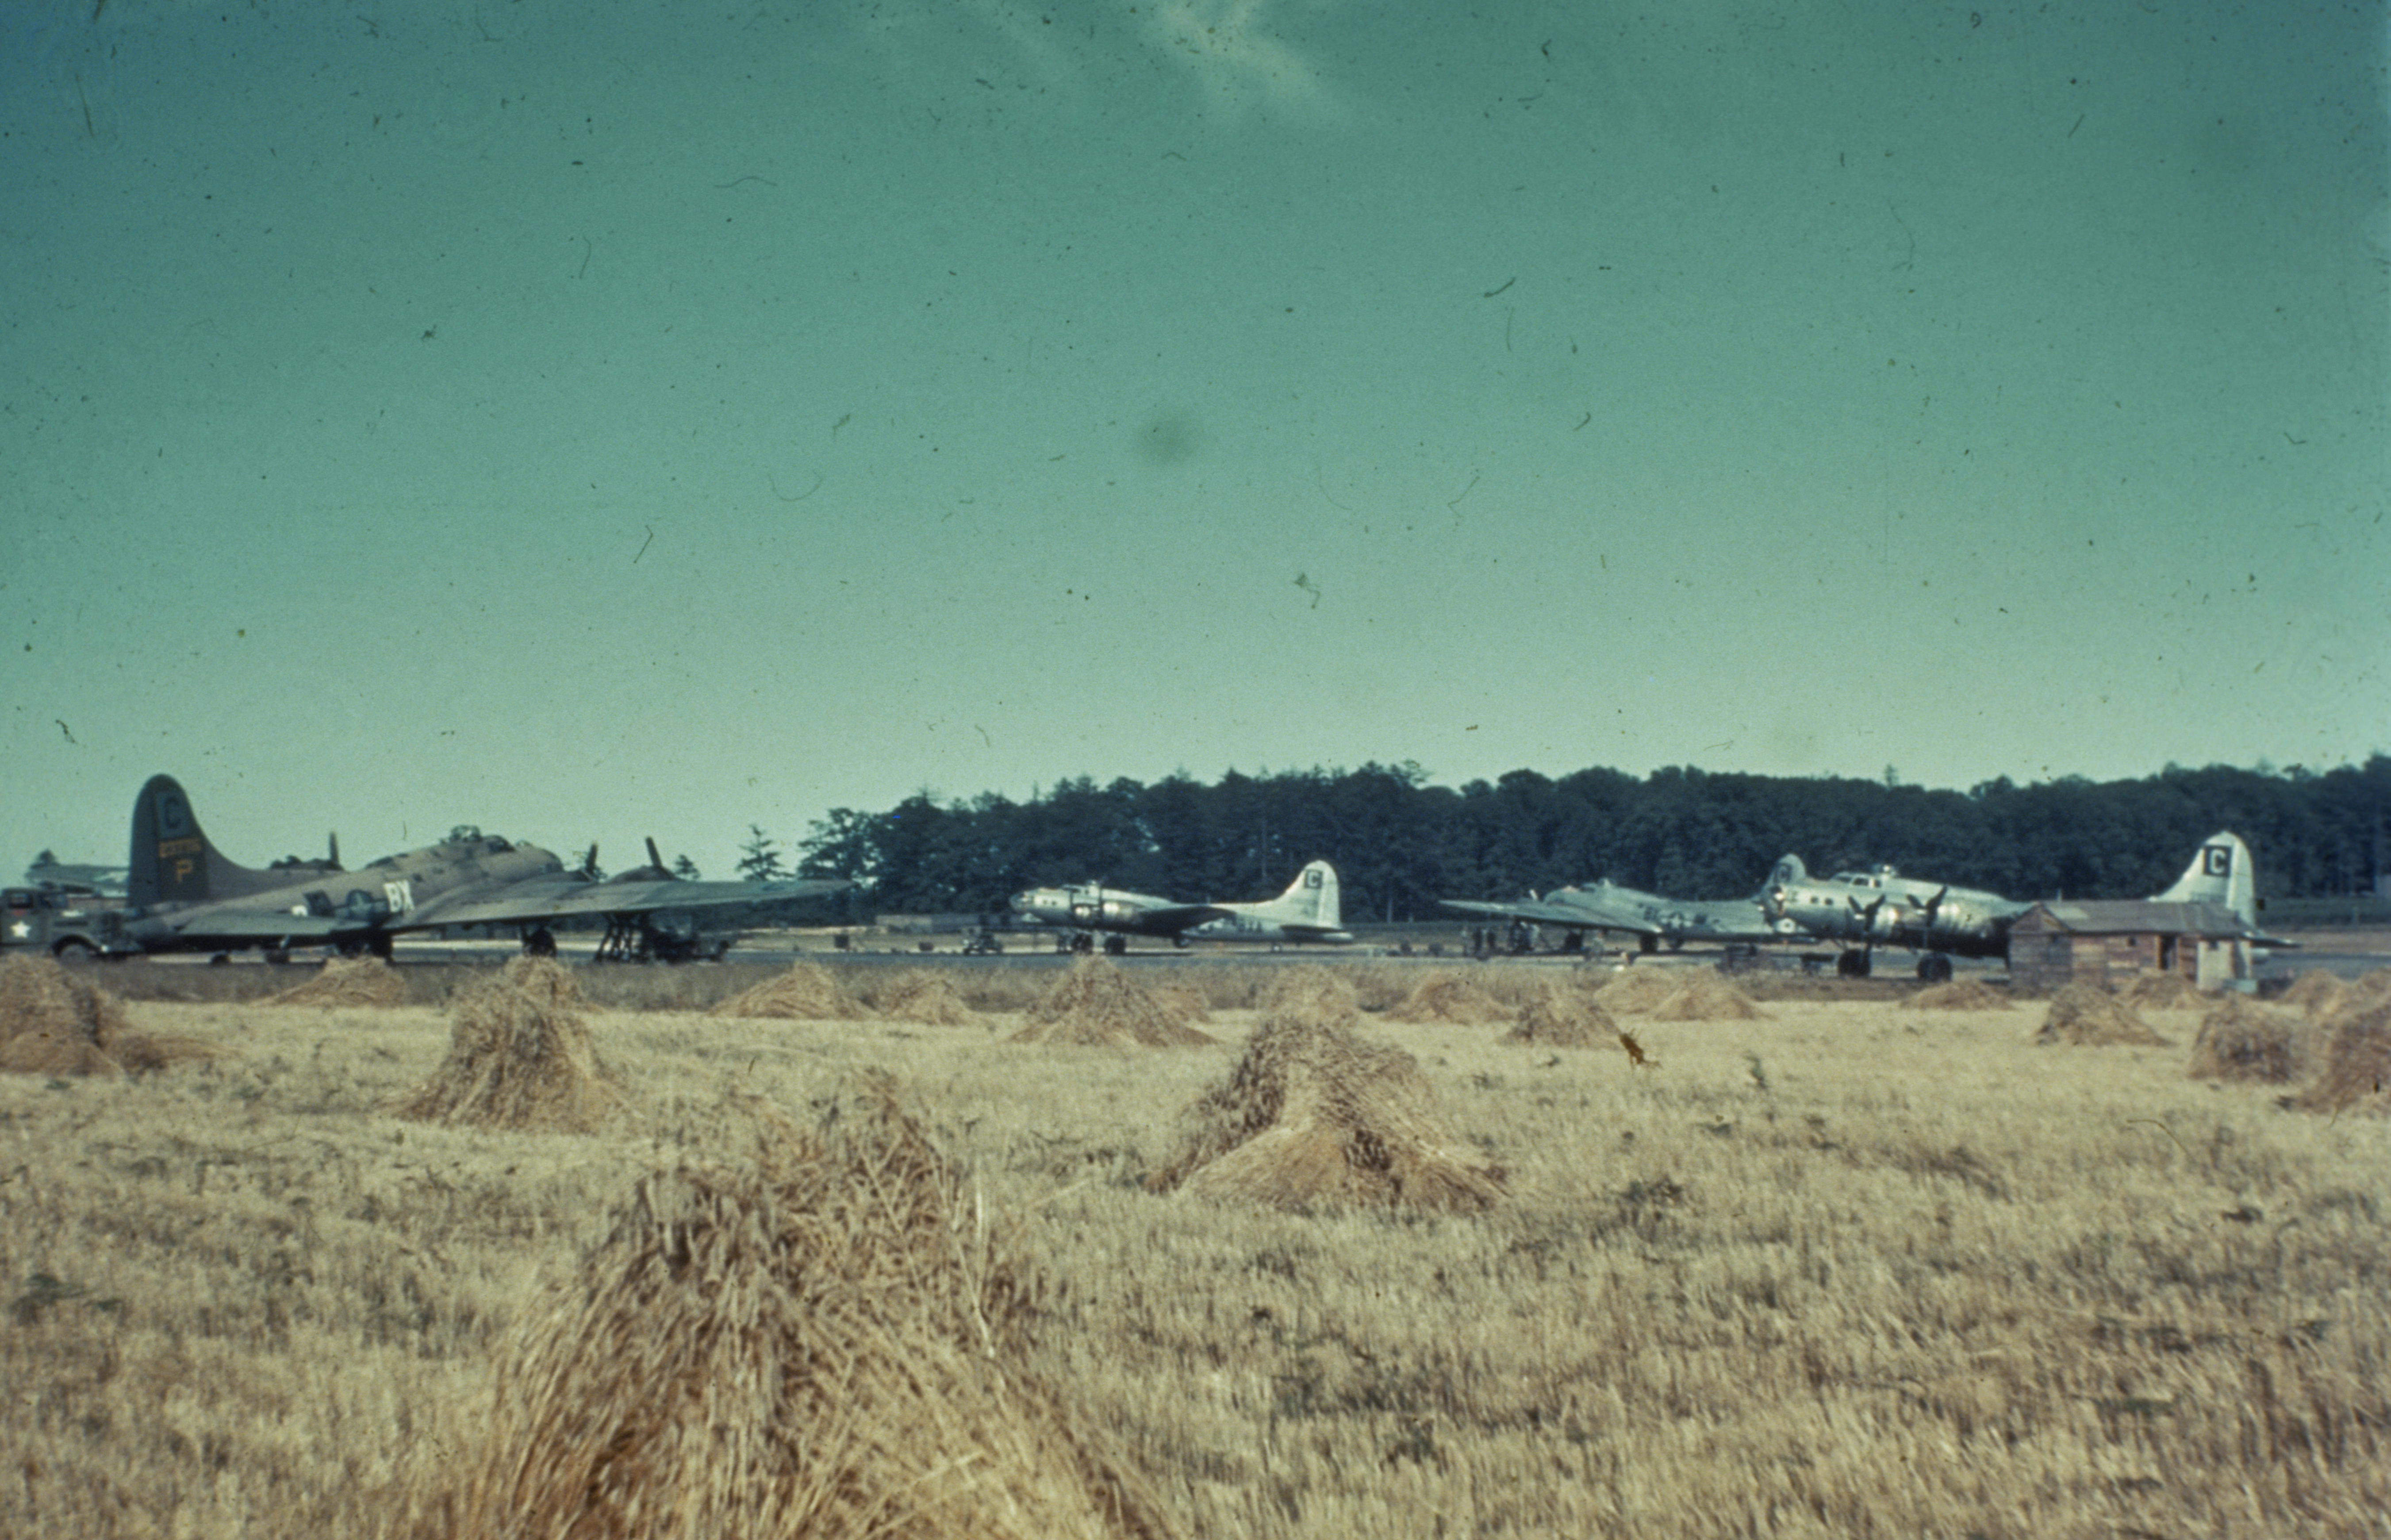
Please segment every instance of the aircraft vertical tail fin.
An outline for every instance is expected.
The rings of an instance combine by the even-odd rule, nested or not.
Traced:
[[[239,897],[289,886],[289,877],[239,866],[213,847],[192,811],[186,793],[171,776],[154,775],[138,795],[132,820],[127,899],[133,905],[204,900]]]
[[[1338,876],[1332,865],[1325,861],[1315,861],[1306,865],[1281,897],[1270,906],[1273,918],[1285,925],[1336,930],[1341,927],[1341,903]]]
[[[2228,908],[2250,928],[2256,928],[2254,863],[2248,848],[2239,835],[2224,831],[2204,841],[2175,885],[2151,901],[2208,903]]]

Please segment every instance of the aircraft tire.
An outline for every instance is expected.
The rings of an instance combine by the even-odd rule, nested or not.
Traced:
[[[1950,980],[1953,971],[1952,961],[1946,953],[1928,953],[1920,957],[1917,968],[1917,975],[1921,980],[1931,983],[1945,983]]]
[[[1840,977],[1856,978],[1868,977],[1871,971],[1869,955],[1866,952],[1847,951],[1839,954],[1837,962],[1837,972]]]
[[[524,938],[523,949],[526,955],[553,958],[556,954],[557,945],[553,934],[545,925],[536,929]]]
[[[1117,935],[1105,938],[1104,948],[1105,954],[1117,956],[1125,954],[1127,948],[1126,937]]]

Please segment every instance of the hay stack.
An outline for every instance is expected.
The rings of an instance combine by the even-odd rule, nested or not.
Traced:
[[[1594,1047],[1613,1045],[1620,1040],[1617,1023],[1592,992],[1576,984],[1553,981],[1521,1009],[1517,1024],[1501,1041],[1527,1046]]]
[[[2315,1081],[2287,1104],[2295,1109],[2331,1113],[2348,1111],[2391,1114],[2391,999],[2381,999],[2347,1008],[2330,1024],[2332,1035],[2323,1054],[2324,1067]]]
[[[1355,1036],[1355,1017],[1285,1011],[1266,1016],[1226,1081],[1199,1098],[1186,1115],[1189,1132],[1178,1155],[1149,1180],[1148,1186],[1215,1199],[1297,1209],[1318,1205],[1368,1205],[1459,1211],[1485,1210],[1505,1197],[1506,1172],[1475,1151],[1454,1145],[1432,1116],[1432,1089],[1410,1055]]]
[[[127,1029],[123,1006],[119,1000],[46,957],[18,953],[0,963],[0,1070],[55,1075],[116,1074],[123,1068],[102,1045]]]
[[[328,1008],[399,1006],[407,1003],[407,989],[403,977],[383,959],[369,956],[354,959],[329,958],[317,973],[301,984],[272,996],[263,1003],[269,1005],[316,1005]]]
[[[961,1026],[976,1022],[980,1018],[965,1001],[948,974],[924,968],[907,971],[892,980],[880,1000],[878,1013],[884,1019],[937,1026]]]
[[[1192,1046],[1217,1041],[1190,1023],[1186,999],[1169,999],[1134,982],[1123,970],[1099,956],[1080,957],[1028,1013],[1028,1024],[1012,1037],[1011,1042],[1095,1046]]]
[[[2086,984],[2064,985],[2051,996],[2046,1017],[2034,1041],[2044,1045],[2061,1042],[2084,1045],[2137,1045],[2165,1046],[2167,1041],[2152,1029],[2127,1003],[2101,987]]]
[[[423,1466],[408,1495],[412,1534],[694,1540],[1098,1537],[1167,1540],[1173,1529],[1139,1478],[1113,1457],[1030,1364],[1026,1326],[1037,1286],[988,1228],[964,1182],[881,1081],[839,1102],[811,1133],[763,1117],[743,1158],[658,1172],[643,1180],[574,1277],[556,1283],[500,1358],[493,1405],[475,1417],[467,1447]]]
[[[1415,1023],[1478,1025],[1513,1020],[1513,1010],[1485,993],[1467,978],[1449,970],[1438,970],[1422,978],[1405,998],[1384,1012],[1389,1019]]]
[[[1683,981],[1645,1013],[1655,1021],[1767,1020],[1766,1014],[1741,989],[1712,970],[1682,968]]]
[[[1910,998],[1909,1005],[1921,1010],[1961,1011],[2007,1010],[2011,1003],[2007,994],[1981,979],[1968,978],[1932,986],[1919,991]]]
[[[121,1001],[48,957],[19,953],[0,961],[0,1071],[58,1076],[148,1072],[184,1060],[214,1056],[218,1049],[203,1041],[184,1036],[144,1032],[131,1027]]]
[[[2240,991],[2229,991],[2204,1016],[2193,1042],[2188,1072],[2191,1078],[2288,1084],[2306,1079],[2313,1068],[2312,1038],[2317,1030],[2302,1016],[2255,1003]]]
[[[1644,1015],[1676,992],[1678,986],[1672,968],[1629,966],[1615,973],[1597,991],[1598,1002],[1614,1016]]]
[[[1294,1012],[1327,1017],[1354,1016],[1360,1010],[1360,993],[1344,972],[1308,963],[1272,977],[1258,1003],[1263,1015]]]
[[[2342,1008],[2350,994],[2347,986],[2334,975],[2322,969],[2308,969],[2299,973],[2281,998],[2283,1003],[2300,1008],[2310,1019],[2321,1020],[2331,1017]]]
[[[461,995],[454,1008],[451,1051],[433,1078],[394,1108],[396,1115],[417,1120],[512,1129],[593,1132],[627,1108],[620,1086],[600,1059],[577,1009],[584,1002],[568,971],[551,959],[523,955],[510,961],[497,977]]]
[[[1179,1016],[1185,1024],[1192,1026],[1211,1021],[1211,1003],[1203,990],[1189,982],[1176,981],[1154,987],[1153,992],[1165,1008]]]
[[[706,1014],[722,1016],[810,1020],[863,1020],[872,1018],[872,1012],[855,999],[828,970],[815,964],[796,963],[783,974],[715,1004]]]
[[[2198,1008],[2204,1002],[2203,994],[2191,979],[2174,972],[2144,972],[2138,975],[2123,992],[2123,998],[2129,1005],[2139,1008],[2160,1009]]]

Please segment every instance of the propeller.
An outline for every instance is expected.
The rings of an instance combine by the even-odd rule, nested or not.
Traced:
[[[599,846],[594,840],[585,855],[579,872],[580,876],[592,881],[602,880],[602,874],[598,864]]]
[[[660,852],[652,835],[645,838],[645,847],[649,864],[644,867],[622,874],[613,880],[619,882],[635,881],[672,881],[679,880],[662,862]]]

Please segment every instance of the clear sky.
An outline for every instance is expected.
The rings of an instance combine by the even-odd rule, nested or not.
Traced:
[[[2380,5],[1643,4],[1367,5],[1352,0],[758,3],[8,0],[0,84],[0,876],[48,846],[66,861],[121,860],[136,789],[169,770],[236,860],[314,852],[334,826],[352,864],[465,822],[629,866],[644,834],[724,876],[751,822],[792,847],[823,811],[1053,783],[1415,760],[1438,782],[1602,766],[1901,777],[1923,784],[2151,774],[2169,761],[2335,765],[2391,745],[2385,19]]]

